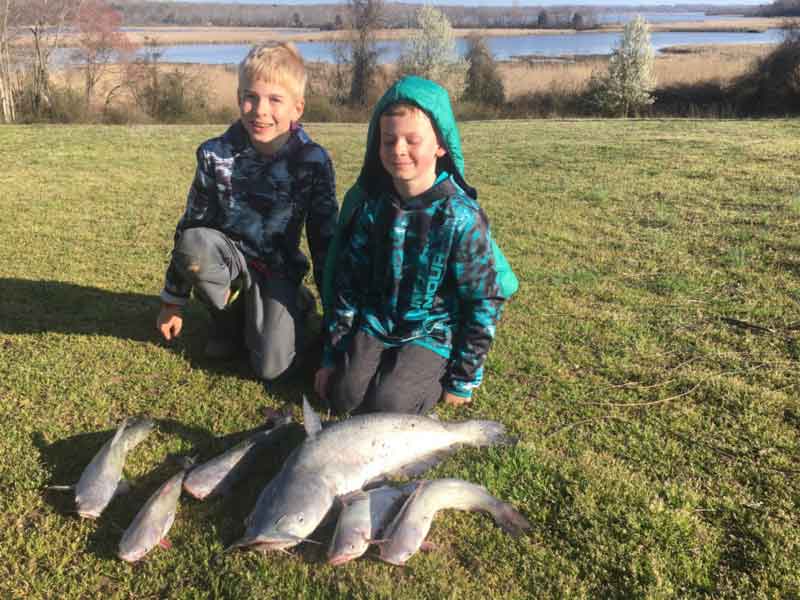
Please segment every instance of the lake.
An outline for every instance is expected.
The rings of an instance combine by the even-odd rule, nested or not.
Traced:
[[[490,50],[497,59],[503,60],[521,56],[533,56],[550,57],[578,55],[609,55],[621,36],[620,32],[582,32],[577,34],[529,35],[485,38]],[[682,32],[655,32],[651,34],[651,43],[656,50],[675,45],[777,43],[782,39],[780,30],[772,29],[762,33]],[[237,64],[245,56],[250,46],[246,44],[188,44],[161,47],[162,54],[160,58],[161,62],[216,64]],[[304,58],[310,61],[333,62],[335,42],[314,41],[296,43]],[[403,47],[403,40],[394,40],[378,43],[381,63],[395,62]],[[468,41],[460,37],[457,41],[457,49],[463,56]]]

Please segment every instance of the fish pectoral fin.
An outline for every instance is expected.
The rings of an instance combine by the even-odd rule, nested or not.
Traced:
[[[379,546],[387,543],[391,540],[387,538],[388,539],[367,539],[366,542],[371,545],[375,545]]]
[[[172,544],[170,540],[166,538],[162,538],[158,543],[158,545],[167,550],[171,549],[172,548]]]
[[[360,489],[338,496],[337,499],[341,505],[345,505],[359,499],[363,499],[366,495],[365,491]]]
[[[126,494],[130,492],[133,486],[127,479],[121,478],[118,483],[114,493],[114,497]]]
[[[438,546],[435,544],[426,540],[424,541],[423,541],[420,547],[420,550],[427,552],[437,550]]]
[[[422,457],[413,462],[403,466],[388,474],[394,477],[401,477],[412,478],[417,477],[438,464],[450,455],[456,448],[450,448],[436,451]]]

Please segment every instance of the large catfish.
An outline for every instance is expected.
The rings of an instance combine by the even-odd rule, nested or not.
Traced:
[[[304,398],[304,422],[308,438],[290,455],[282,469],[261,493],[253,510],[246,520],[246,533],[230,549],[248,547],[262,551],[286,549],[306,540],[327,515],[337,497],[360,489],[367,483],[391,475],[416,476],[461,445],[486,446],[509,443],[504,426],[498,422],[474,420],[448,423],[424,416],[390,413],[377,413],[355,416],[322,428],[319,417]]]

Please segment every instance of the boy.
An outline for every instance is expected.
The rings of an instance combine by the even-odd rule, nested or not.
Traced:
[[[241,118],[221,136],[204,142],[197,151],[197,168],[184,214],[178,223],[171,261],[167,270],[156,327],[168,342],[179,335],[182,327],[182,310],[192,290],[211,312],[211,326],[205,352],[211,358],[226,358],[245,346],[256,377],[271,382],[289,370],[303,346],[305,318],[315,303],[301,282],[309,268],[309,261],[299,248],[301,231],[304,224],[313,261],[315,281],[320,291],[327,247],[334,233],[338,210],[332,163],[326,151],[312,141],[297,122],[303,113],[306,78],[303,60],[293,44],[254,46],[239,67],[238,98]]]
[[[337,237],[329,253],[324,294],[328,335],[322,365],[315,378],[315,391],[339,413],[378,411],[426,413],[440,400],[456,405],[466,404],[482,379],[483,366],[504,301],[516,290],[516,279],[491,238],[488,221],[476,201],[477,193],[464,182],[460,141],[447,92],[436,83],[417,77],[406,77],[392,86],[375,107],[369,129],[366,157],[359,179],[344,201]]]

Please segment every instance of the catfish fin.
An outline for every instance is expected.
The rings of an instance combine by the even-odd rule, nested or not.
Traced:
[[[119,495],[124,495],[130,492],[132,488],[132,484],[127,480],[121,477],[114,492],[114,497],[121,496]]]
[[[396,470],[389,472],[388,475],[395,477],[413,478],[418,477],[431,468],[438,464],[453,452],[456,448],[451,448],[436,451],[426,455],[413,462],[403,466]]]
[[[166,538],[162,538],[158,543],[158,545],[167,550],[171,549],[172,547],[172,543]]]
[[[364,498],[368,494],[363,490],[359,489],[339,496],[338,495],[337,499],[342,506],[346,505],[356,500]]]
[[[426,540],[421,543],[420,550],[421,550],[425,552],[434,551],[434,550],[438,549],[437,545],[433,543]]]
[[[71,484],[73,485],[51,485],[46,487],[45,489],[49,490],[58,491],[72,491],[76,488],[75,484]]]
[[[303,409],[304,427],[309,438],[313,438],[318,433],[322,430],[322,424],[319,416],[313,409],[309,403],[306,396],[303,394]]]

